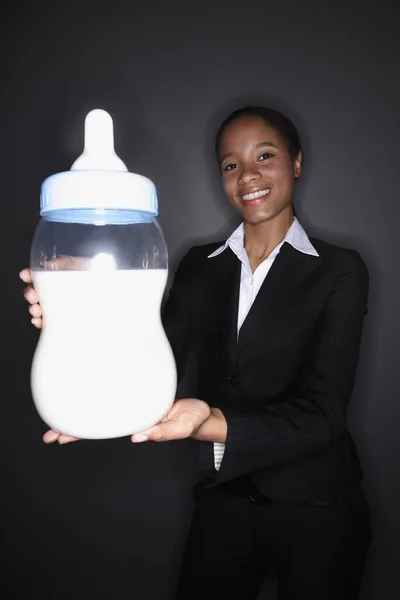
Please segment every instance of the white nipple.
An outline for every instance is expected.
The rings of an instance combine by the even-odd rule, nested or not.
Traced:
[[[113,121],[111,117],[106,111],[99,109],[95,109],[88,113],[85,119],[84,134],[84,151],[71,166],[71,170],[129,171],[126,166],[116,153],[114,147],[114,134]]]

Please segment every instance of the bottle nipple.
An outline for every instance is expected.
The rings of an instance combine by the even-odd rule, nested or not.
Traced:
[[[113,119],[109,113],[101,109],[93,109],[86,116],[84,126],[84,139],[83,152],[73,163],[70,170],[50,176],[42,183],[40,201],[40,214],[44,216],[51,211],[83,209],[80,217],[78,213],[71,213],[70,218],[92,218],[85,211],[94,209],[97,211],[114,210],[113,218],[131,222],[132,215],[120,211],[134,211],[138,213],[146,213],[145,217],[135,215],[136,219],[148,218],[148,215],[157,216],[158,212],[157,192],[154,184],[149,178],[129,171],[126,165],[116,153],[114,147],[114,132]]]
[[[114,148],[114,132],[113,121],[109,113],[101,109],[95,109],[88,113],[85,119],[84,132],[84,149],[81,155],[75,161],[71,167],[71,170],[128,171],[126,165],[117,155]]]

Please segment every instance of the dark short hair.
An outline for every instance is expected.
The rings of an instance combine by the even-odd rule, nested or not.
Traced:
[[[294,125],[290,119],[278,111],[270,108],[259,106],[244,106],[231,113],[222,123],[217,133],[215,143],[215,149],[218,161],[219,159],[219,149],[223,133],[226,127],[232,122],[237,119],[248,116],[257,116],[264,120],[265,123],[276,130],[284,140],[287,146],[290,155],[294,161],[302,149],[298,133]]]

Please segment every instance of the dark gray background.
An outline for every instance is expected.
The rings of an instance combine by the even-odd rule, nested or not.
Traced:
[[[233,108],[248,102],[262,102],[284,111],[298,124],[305,151],[304,175],[297,189],[296,210],[308,233],[359,250],[371,274],[371,290],[356,386],[350,413],[350,425],[362,457],[373,519],[374,539],[363,585],[362,600],[394,600],[400,597],[398,570],[400,525],[399,512],[399,366],[398,202],[399,112],[399,12],[394,1],[302,2],[160,2],[14,2],[1,14],[1,232],[3,279],[2,338],[3,392],[1,402],[1,524],[5,558],[1,586],[10,588],[7,598],[35,597],[40,599],[145,597],[156,600],[171,598],[191,509],[190,486],[195,477],[192,441],[164,445],[146,444],[134,446],[126,439],[46,447],[40,439],[46,427],[36,413],[29,391],[29,366],[38,336],[30,324],[17,271],[28,264],[30,242],[39,217],[39,192],[42,181],[51,174],[68,169],[82,149],[83,119],[88,111],[97,107],[109,110],[115,121],[117,151],[131,170],[151,177],[159,191],[160,221],[170,250],[171,274],[184,250],[193,243],[223,238],[238,222],[221,193],[213,150],[213,136],[221,118]]]

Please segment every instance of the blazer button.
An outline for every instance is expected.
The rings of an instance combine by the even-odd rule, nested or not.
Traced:
[[[229,382],[233,385],[237,385],[239,382],[239,378],[236,376],[229,376],[228,378]]]

